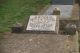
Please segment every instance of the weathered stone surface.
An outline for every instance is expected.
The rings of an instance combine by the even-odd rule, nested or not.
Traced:
[[[13,34],[15,35],[10,35],[9,38],[3,40],[1,44],[0,45],[1,51],[3,52],[0,52],[1,53],[67,53],[70,51],[67,51],[67,43],[68,45],[67,40],[67,36],[60,35],[48,34]]]
[[[57,21],[57,16],[55,15],[34,15],[30,16],[30,17],[27,28],[25,29],[28,30],[32,30],[35,31],[33,30],[38,31],[56,31],[56,21],[57,23],[56,19]]]
[[[77,37],[78,39],[78,35],[71,36],[65,35],[61,35],[47,34],[32,34],[34,33],[30,34],[29,33],[25,34],[18,34],[4,35],[9,37],[4,39],[0,42],[0,53],[78,53],[78,42],[76,41],[78,41]]]

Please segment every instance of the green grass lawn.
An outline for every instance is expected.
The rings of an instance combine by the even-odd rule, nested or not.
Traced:
[[[16,21],[18,22],[22,22],[26,19],[24,18],[29,18],[27,17],[33,14],[37,14],[36,13],[40,11],[38,10],[41,10],[44,6],[49,4],[50,0],[4,0],[0,1],[0,33],[6,32],[11,30],[10,29],[9,27],[13,25]]]

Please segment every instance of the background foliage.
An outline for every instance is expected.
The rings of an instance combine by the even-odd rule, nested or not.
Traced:
[[[31,15],[34,14],[35,14],[43,8],[44,6],[49,4],[50,0],[0,0],[0,33],[7,32],[5,31],[10,31],[10,28],[8,27],[12,26],[12,23],[13,25],[16,21],[19,22],[23,22],[25,19],[26,18]]]

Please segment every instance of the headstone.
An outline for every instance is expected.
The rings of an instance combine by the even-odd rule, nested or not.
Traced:
[[[57,23],[58,19],[57,21],[57,16],[55,15],[31,15],[27,26],[26,30],[33,31],[54,31],[55,33],[56,29],[56,26],[58,26]]]

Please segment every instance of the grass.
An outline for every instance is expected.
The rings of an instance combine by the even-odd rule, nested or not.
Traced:
[[[40,11],[44,6],[49,4],[50,0],[3,0],[1,1],[0,2],[0,33],[6,32],[11,30],[10,29],[9,27],[13,25],[16,21],[18,22],[22,22],[26,19],[24,18],[29,18],[27,17],[33,14],[37,14],[39,10]]]

